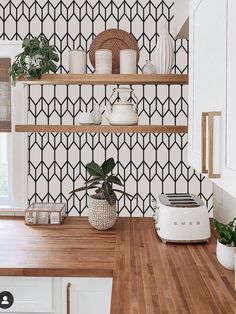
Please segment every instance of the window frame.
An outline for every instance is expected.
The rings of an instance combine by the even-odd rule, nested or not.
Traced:
[[[5,196],[0,197],[0,206],[6,205],[10,204],[10,197],[9,195],[5,197]],[[8,161],[9,151],[9,133],[0,133],[0,137],[2,134],[6,135],[7,149],[7,159]],[[9,176],[9,163],[8,166],[8,170],[7,168],[8,176],[8,181],[10,187]]]
[[[10,133],[8,133],[8,164],[9,186],[9,197],[5,204],[1,200],[0,206],[0,210],[24,210],[27,206],[28,203],[27,198],[28,191],[27,180],[27,134],[23,133],[15,133],[15,124],[23,124],[27,123],[27,93],[21,84],[16,84],[16,86],[11,88],[11,119],[12,129]],[[22,46],[22,41],[16,41],[0,40],[0,58],[10,58],[12,63],[13,63],[15,56],[21,52]]]

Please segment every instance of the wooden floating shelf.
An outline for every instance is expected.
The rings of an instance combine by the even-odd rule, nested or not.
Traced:
[[[177,125],[179,126],[171,125],[147,125],[125,126],[98,125],[83,125],[85,126],[79,125],[15,125],[15,132],[40,133],[188,133],[188,127],[184,125]]]
[[[177,74],[161,75],[155,74],[151,75],[137,74],[124,74],[126,75],[118,74],[110,74],[112,75],[102,74],[44,74],[41,79],[35,79],[29,80],[23,76],[18,78],[17,81],[22,83],[26,85],[122,85],[120,84],[129,85],[188,85],[188,75],[184,74]]]

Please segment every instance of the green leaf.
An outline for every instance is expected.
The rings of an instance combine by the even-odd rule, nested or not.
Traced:
[[[94,162],[92,162],[86,165],[86,169],[90,175],[95,177],[104,178],[104,174],[103,170],[99,165]]]
[[[235,219],[227,224],[223,224],[214,219],[213,221],[216,229],[219,235],[219,241],[223,244],[225,245],[236,246],[236,233],[235,224],[234,224],[236,219],[234,218]]]
[[[86,181],[85,184],[88,184],[96,182],[98,185],[100,181],[104,179],[100,177],[95,177],[91,179]]]
[[[87,185],[83,187],[81,187],[70,192],[69,194],[75,193],[77,192],[84,191],[96,188],[96,189],[99,188],[95,183],[90,184],[92,185]]]
[[[117,176],[111,176],[113,175],[109,176],[106,180],[111,183],[118,184],[116,185],[124,186],[121,181]]]
[[[112,189],[111,185],[107,182],[104,182],[102,185],[103,194],[104,194],[106,200],[110,205],[114,205],[115,204],[117,199],[116,195]]]
[[[124,191],[116,189],[113,189],[114,192],[118,192],[124,195],[131,197],[133,200],[134,196],[130,195],[132,194],[127,193]]]
[[[109,158],[111,159],[106,160],[102,165],[101,167],[105,175],[106,175],[111,172],[114,168],[115,167],[115,163],[113,158]]]
[[[15,57],[15,61],[12,65],[11,72],[10,74],[13,81],[15,81],[19,75],[24,74],[29,78],[41,78],[42,74],[47,73],[50,71],[55,72],[57,71],[57,67],[54,61],[56,62],[59,61],[59,57],[54,46],[50,46],[47,38],[43,34],[39,38],[35,37],[31,38],[26,38],[23,42],[22,47],[23,51]],[[33,62],[28,62],[31,60],[36,60],[37,58],[38,64],[34,66]]]
[[[98,188],[94,191],[98,194],[103,194],[103,192],[102,188]]]

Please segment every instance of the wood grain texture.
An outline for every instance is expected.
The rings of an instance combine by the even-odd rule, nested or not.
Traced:
[[[115,251],[116,235],[115,231],[103,232],[98,232],[90,227],[86,220],[77,218],[73,219],[66,218],[62,225],[46,226],[25,226],[23,218],[15,219],[4,219],[0,218],[0,237],[1,241],[0,260],[0,275],[37,276],[59,276],[63,277],[70,276],[112,277]]]
[[[11,132],[11,121],[0,121],[0,132],[6,133],[7,132]]]
[[[125,126],[99,125],[41,125],[15,125],[15,131],[17,132],[40,133],[38,132],[45,133],[43,132],[58,133],[62,132],[67,133],[188,133],[188,127],[183,125],[176,126],[172,125],[147,125]]]
[[[118,84],[131,85],[179,85],[188,85],[188,75],[182,74],[176,74],[162,75],[154,74],[150,75],[136,74],[109,74],[111,75],[103,74],[44,74],[40,80],[36,79],[28,80],[23,76],[18,78],[17,81],[27,85],[114,85]]]
[[[111,314],[155,314],[159,313],[200,314],[231,314],[236,313],[236,295],[234,289],[234,273],[225,269],[218,264],[215,254],[216,240],[214,233],[209,244],[162,244],[156,235],[152,218],[119,218],[114,228],[105,232],[96,231],[89,226],[86,218],[76,218],[68,217],[63,225],[59,226],[30,227],[25,225],[22,219],[0,218],[0,237],[1,241],[0,260],[0,276],[19,276],[23,275],[32,276],[96,276],[113,277],[113,282]]]

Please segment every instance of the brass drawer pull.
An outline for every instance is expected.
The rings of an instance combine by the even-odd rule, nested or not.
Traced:
[[[206,142],[206,138],[207,122],[208,112],[202,112],[202,126],[201,124],[202,130],[202,162],[202,173],[206,174],[208,171],[206,165],[206,147],[207,143]]]
[[[219,178],[222,176],[219,174],[214,173],[214,119],[215,117],[219,117],[221,116],[221,112],[202,112],[202,173],[208,174],[208,178],[212,178],[214,179]],[[208,145],[207,142],[207,117],[208,119]],[[207,165],[207,153],[208,151],[208,168]]]
[[[221,177],[221,175],[219,174],[214,173],[214,132],[214,119],[215,117],[219,117],[221,116],[221,112],[209,112],[208,115],[208,156],[208,177],[211,178],[216,179]]]
[[[71,283],[69,283],[67,284],[66,293],[66,299],[67,297],[66,303],[67,301],[66,305],[67,309],[66,313],[69,314],[70,314],[70,293]]]

